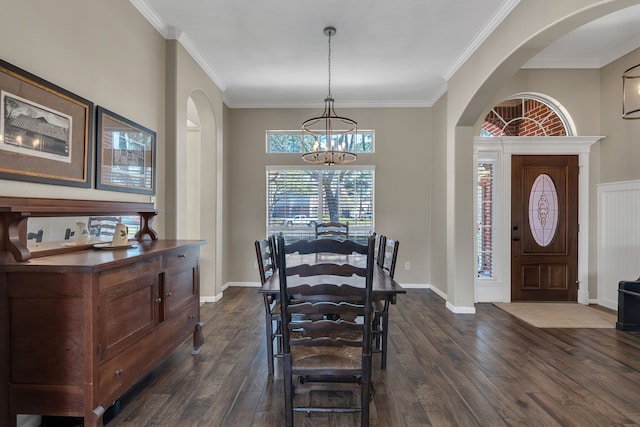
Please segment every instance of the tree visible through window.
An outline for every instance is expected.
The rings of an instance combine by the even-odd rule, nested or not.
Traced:
[[[349,223],[349,239],[364,242],[373,228],[374,196],[374,171],[372,167],[352,168],[348,169],[332,166],[323,169],[313,168],[304,168],[294,169],[275,167],[267,167],[267,235],[283,233],[287,241],[315,238],[315,223],[328,221]]]
[[[303,153],[311,151],[317,141],[323,150],[325,142],[322,135],[314,135],[305,133],[301,131],[273,131],[267,131],[267,153]],[[360,131],[354,136],[349,134],[345,139],[345,150],[350,152],[359,153],[369,153],[373,152],[374,140],[374,131]]]

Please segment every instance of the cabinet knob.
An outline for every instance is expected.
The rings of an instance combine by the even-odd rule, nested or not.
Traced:
[[[155,302],[160,303],[162,302],[162,298],[157,298],[156,297]]]
[[[117,376],[121,376],[123,373],[123,369],[118,369],[115,371],[115,375]]]
[[[194,319],[197,317],[195,315],[191,315],[190,314],[189,319]]]
[[[180,254],[179,253],[178,258],[186,258],[186,254]]]
[[[172,295],[173,294],[169,291],[170,292],[166,292],[166,296],[171,297]]]

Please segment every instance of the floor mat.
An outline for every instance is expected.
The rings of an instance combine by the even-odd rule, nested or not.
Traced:
[[[600,309],[576,303],[534,302],[530,303],[522,302],[515,302],[511,303],[494,303],[494,305],[520,319],[538,328],[615,328],[615,324],[617,319],[617,315]]]

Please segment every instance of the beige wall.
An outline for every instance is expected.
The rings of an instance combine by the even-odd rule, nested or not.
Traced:
[[[201,297],[211,301],[221,294],[223,283],[221,266],[225,264],[224,257],[230,255],[222,251],[223,239],[222,191],[223,181],[223,106],[222,93],[178,41],[168,41],[167,80],[168,99],[172,100],[167,105],[167,145],[166,168],[167,201],[165,205],[168,219],[173,220],[167,230],[167,237],[187,238],[188,221],[199,221],[200,239],[205,239],[208,243],[201,248]],[[200,170],[200,177],[194,184],[200,185],[197,190],[200,213],[188,212],[187,193],[189,162],[195,160],[188,157],[187,116],[187,105],[189,97],[193,100],[200,120],[199,145],[199,164],[192,166]]]
[[[430,284],[442,292],[447,294],[447,260],[445,248],[446,244],[446,230],[443,226],[446,222],[447,211],[445,202],[447,189],[446,182],[442,177],[446,176],[446,125],[447,97],[445,93],[434,105],[432,109],[432,147],[431,158],[432,176],[436,177],[432,182],[431,225],[431,239],[427,241],[430,248],[431,267]]]
[[[601,144],[601,181],[605,183],[640,179],[640,169],[637,164],[640,159],[640,120],[626,120],[621,118],[622,112],[622,75],[625,70],[640,63],[640,48],[603,68],[601,74],[602,102],[601,129],[606,138]]]
[[[523,92],[543,94],[554,99],[565,108],[574,121],[577,131],[576,135],[600,135],[600,71],[596,69],[524,69],[516,72],[517,73],[495,92],[479,117],[474,127],[474,134],[479,136],[481,126],[484,118],[491,108],[509,96]]]
[[[32,0],[18,1],[0,0],[0,58],[35,75],[117,113],[157,132],[158,166],[157,192],[164,194],[163,166],[165,138],[164,127],[165,97],[165,41],[128,1],[122,0],[103,2],[79,0],[68,0],[63,3]],[[125,193],[36,184],[9,180],[0,180],[0,195],[136,201],[149,201],[150,197]],[[160,235],[164,232],[163,219],[159,218],[154,224]]]
[[[377,232],[392,236],[400,241],[400,247],[396,277],[401,283],[425,284],[429,281],[430,259],[429,252],[432,172],[431,167],[431,121],[430,110],[425,108],[403,108],[341,109],[337,104],[338,113],[356,119],[360,129],[373,129],[375,133],[375,154],[358,156],[357,165],[375,165],[375,228]],[[231,219],[229,223],[231,238],[231,251],[234,255],[231,260],[229,277],[236,282],[258,282],[258,271],[254,268],[255,256],[253,243],[256,239],[265,238],[266,232],[265,165],[303,165],[299,155],[287,154],[278,155],[265,153],[265,130],[298,130],[305,119],[320,112],[320,100],[318,109],[230,109],[229,133],[231,140],[226,146],[230,149]],[[411,262],[411,270],[404,270],[405,262]]]

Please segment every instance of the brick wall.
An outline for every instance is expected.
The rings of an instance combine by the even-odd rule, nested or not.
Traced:
[[[566,136],[566,131],[560,117],[550,108],[545,104],[539,101],[532,99],[526,99],[524,103],[520,103],[517,105],[498,105],[486,116],[482,126],[483,129],[495,136]],[[522,113],[523,105],[525,111]]]

